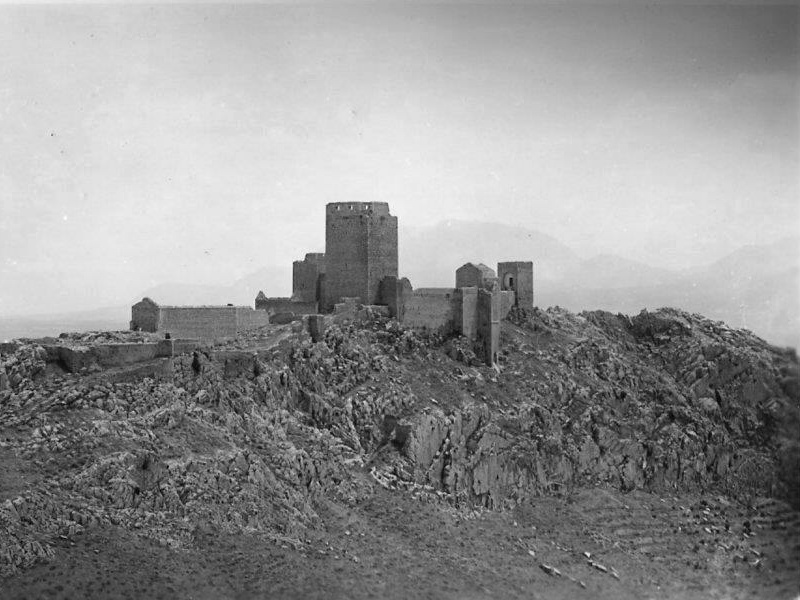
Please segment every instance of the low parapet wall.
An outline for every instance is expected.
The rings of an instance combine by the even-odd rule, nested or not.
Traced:
[[[199,345],[199,340],[191,339],[165,339],[157,342],[100,344],[91,346],[71,346],[52,344],[43,345],[47,353],[47,361],[58,363],[69,372],[78,372],[85,368],[95,366],[105,368],[121,367],[150,361],[161,358],[168,358],[194,350]]]

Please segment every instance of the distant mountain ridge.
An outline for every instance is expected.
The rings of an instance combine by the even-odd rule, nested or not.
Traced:
[[[581,259],[573,250],[553,237],[538,231],[510,225],[454,220],[448,220],[431,226],[418,228],[401,228],[399,243],[400,274],[409,278],[415,287],[442,286],[454,285],[455,269],[467,262],[482,262],[495,269],[497,262],[512,260],[534,260],[535,279],[553,279],[580,264]]]

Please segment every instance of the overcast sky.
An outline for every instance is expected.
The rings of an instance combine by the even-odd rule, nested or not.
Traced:
[[[697,7],[437,5],[89,6],[0,6],[0,315],[124,304],[154,283],[172,281],[228,284],[248,272],[324,250],[324,204],[333,201],[387,201],[404,226],[420,226],[452,218],[514,223],[548,233],[587,257],[602,251],[673,269],[708,263],[746,243],[765,243],[798,232],[800,217],[798,170],[798,7]]]

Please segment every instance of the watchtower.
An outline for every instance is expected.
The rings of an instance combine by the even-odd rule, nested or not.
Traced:
[[[501,288],[501,290],[513,290],[515,293],[515,305],[532,311],[534,300],[533,277],[533,263],[530,261],[518,261],[516,262],[504,262],[498,263],[497,273]]]
[[[363,304],[378,304],[380,300],[380,282],[385,276],[398,276],[398,231],[397,218],[389,213],[388,203],[376,202],[344,202],[340,203],[329,203],[326,207],[326,232],[324,308],[328,312],[344,297],[358,297]]]

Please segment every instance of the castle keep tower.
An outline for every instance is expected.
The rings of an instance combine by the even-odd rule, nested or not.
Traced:
[[[385,276],[398,276],[398,234],[397,217],[390,215],[388,203],[374,202],[351,202],[347,203],[329,203],[326,208],[326,239],[324,296],[323,309],[328,312],[345,297],[357,297],[362,304],[380,304],[380,282]]]

